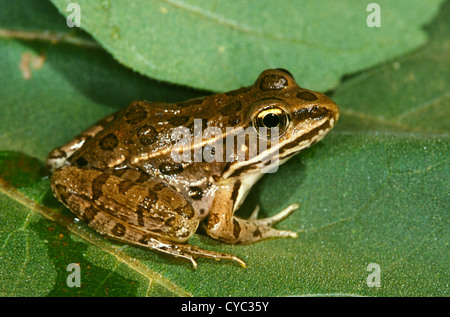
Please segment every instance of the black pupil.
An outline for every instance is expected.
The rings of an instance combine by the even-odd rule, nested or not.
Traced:
[[[276,127],[279,125],[280,121],[280,119],[278,115],[271,113],[269,114],[267,114],[263,119],[263,123],[265,127],[270,128]]]

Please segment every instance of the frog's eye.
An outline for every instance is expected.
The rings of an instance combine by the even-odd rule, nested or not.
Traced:
[[[288,126],[289,122],[289,117],[287,113],[283,109],[276,107],[273,107],[264,109],[257,113],[253,120],[253,125],[258,133],[259,135],[270,137],[277,127],[278,130],[278,134],[281,135],[285,132]]]

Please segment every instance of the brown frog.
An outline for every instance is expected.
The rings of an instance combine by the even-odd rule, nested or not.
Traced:
[[[186,243],[203,219],[207,234],[213,238],[230,244],[246,244],[273,237],[297,237],[296,232],[279,230],[271,227],[289,215],[299,206],[293,204],[272,217],[257,219],[258,207],[248,220],[233,216],[252,186],[265,172],[272,170],[297,153],[322,139],[334,126],[339,116],[339,110],[335,103],[323,94],[303,89],[296,84],[292,75],[284,69],[270,69],[262,72],[254,85],[225,93],[217,94],[174,104],[135,101],[128,107],[103,119],[64,146],[53,150],[48,156],[47,165],[52,172],[51,184],[54,195],[78,217],[101,234],[124,242],[145,247],[189,260],[197,268],[196,257],[233,260],[245,267],[245,263],[237,256],[204,250]],[[249,134],[240,143],[236,141],[243,130]],[[255,135],[258,143],[250,143],[251,135]],[[226,143],[226,149],[220,146]]]

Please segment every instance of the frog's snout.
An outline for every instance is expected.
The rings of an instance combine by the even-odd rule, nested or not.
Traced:
[[[326,97],[328,100],[328,102],[323,105],[327,108],[327,112],[329,113],[330,123],[331,126],[334,126],[338,120],[340,116],[340,112],[339,108],[336,103],[332,100],[330,98]]]

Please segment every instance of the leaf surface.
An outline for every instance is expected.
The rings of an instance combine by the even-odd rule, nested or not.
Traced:
[[[441,0],[385,0],[379,1],[382,23],[380,28],[368,28],[366,21],[372,12],[367,10],[368,3],[351,0],[334,1],[296,0],[273,1],[269,0],[224,0],[220,1],[174,0],[154,1],[138,0],[131,3],[127,0],[101,1],[79,0],[81,26],[121,63],[151,78],[212,91],[227,91],[252,83],[263,68],[285,68],[296,74],[300,84],[313,90],[324,91],[336,86],[343,75],[356,72],[412,50],[425,43],[427,35],[420,29],[438,10]],[[65,17],[74,12],[67,8],[70,0],[51,0]]]
[[[448,209],[449,97],[448,93],[449,73],[449,4],[445,5],[437,19],[426,29],[431,39],[424,48],[345,79],[330,95],[342,109],[340,123],[323,141],[287,162],[274,174],[267,175],[253,188],[240,214],[245,217],[257,202],[261,205],[261,217],[271,215],[292,203],[300,203],[300,209],[276,227],[294,231],[299,232],[299,239],[272,240],[244,246],[225,245],[198,232],[189,242],[206,249],[236,254],[248,263],[247,270],[231,262],[199,259],[199,269],[195,272],[188,263],[135,247],[115,244],[103,238],[81,222],[75,222],[73,215],[53,198],[43,165],[48,152],[67,141],[102,117],[137,99],[173,101],[191,98],[205,93],[148,79],[118,64],[86,34],[78,32],[58,39],[55,35],[66,32],[59,25],[66,22],[48,2],[19,0],[2,5],[0,49],[1,106],[0,127],[0,296],[314,296],[318,295],[429,296],[448,296],[448,256],[449,218]],[[80,263],[82,288],[69,288],[66,281],[69,263]],[[369,263],[377,263],[381,270],[381,287],[368,287],[366,280],[370,273],[367,269]],[[46,20],[21,20],[24,9],[42,13]],[[24,41],[23,34],[33,35]]]

